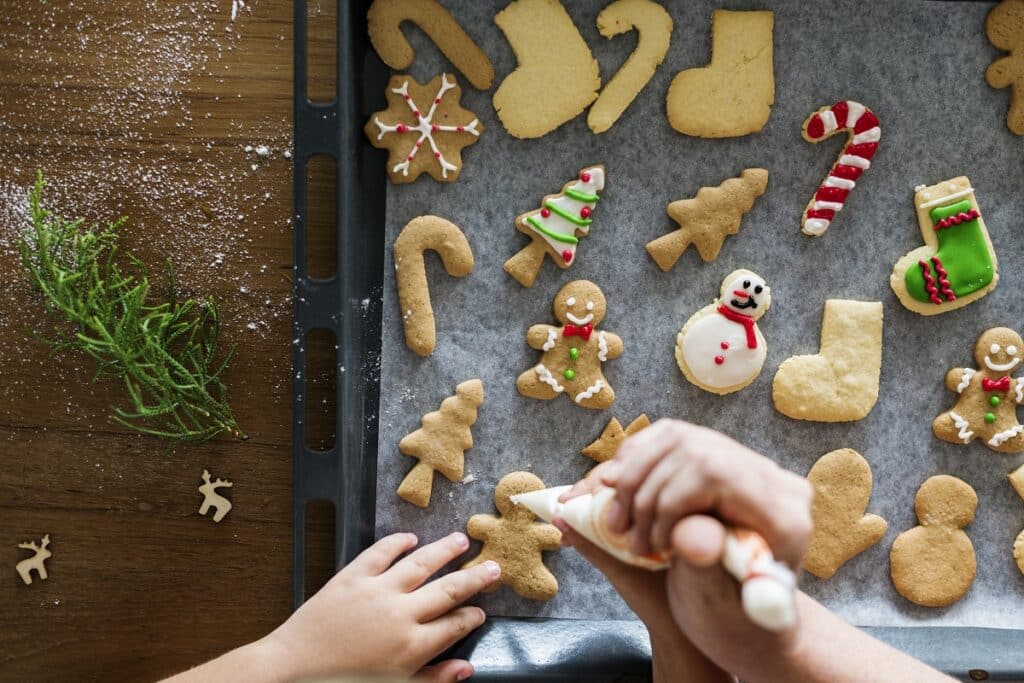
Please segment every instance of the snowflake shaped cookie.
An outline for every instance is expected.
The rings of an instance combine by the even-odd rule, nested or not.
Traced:
[[[374,114],[363,129],[373,147],[389,149],[388,170],[391,181],[397,184],[413,182],[424,171],[440,182],[451,182],[457,179],[461,170],[461,149],[476,142],[483,130],[483,126],[473,113],[460,107],[461,90],[453,76],[444,73],[422,86],[408,76],[396,76],[392,78],[385,93],[389,107]],[[421,106],[429,102],[430,106],[425,111]]]

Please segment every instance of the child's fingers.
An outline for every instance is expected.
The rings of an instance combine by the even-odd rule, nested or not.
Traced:
[[[449,562],[467,550],[469,542],[464,533],[457,532],[418,549],[394,565],[384,576],[404,591],[413,591],[431,576],[442,568]]]
[[[720,520],[704,515],[692,515],[682,519],[671,531],[671,544],[675,554],[692,566],[698,568],[704,568],[713,566],[720,562],[724,553],[726,531]]]
[[[376,576],[384,572],[397,558],[410,549],[416,546],[418,539],[414,534],[406,533],[397,533],[385,537],[379,540],[352,560],[342,571],[346,575]]]
[[[673,421],[661,420],[625,440],[616,454],[615,460],[621,462],[620,468],[614,482],[618,505],[611,508],[608,521],[611,530],[622,533],[629,528],[634,494],[653,468],[661,459],[679,441],[681,424]]]
[[[430,653],[434,655],[443,652],[484,623],[486,616],[483,610],[474,606],[466,606],[457,609],[440,618],[420,626],[417,645],[423,653]]]
[[[465,601],[491,585],[500,577],[501,569],[496,562],[489,560],[480,564],[448,574],[416,590],[411,596],[414,600],[413,612],[421,623],[432,621],[446,614]]]
[[[459,659],[449,659],[434,665],[423,667],[417,674],[414,680],[423,683],[455,683],[469,678],[474,672],[473,666],[468,661]]]
[[[659,461],[641,484],[633,497],[631,543],[632,550],[641,555],[649,553],[653,544],[652,529],[656,523],[665,521],[661,504],[661,497],[664,488],[676,477],[686,478],[687,460],[685,453],[672,451]],[[654,549],[661,550],[665,545]]]

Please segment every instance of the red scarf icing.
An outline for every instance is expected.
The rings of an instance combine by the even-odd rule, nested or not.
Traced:
[[[753,317],[736,312],[729,308],[724,304],[720,304],[717,310],[720,314],[732,321],[743,325],[745,329],[747,345],[749,349],[757,349],[757,342],[755,330],[755,321]]]

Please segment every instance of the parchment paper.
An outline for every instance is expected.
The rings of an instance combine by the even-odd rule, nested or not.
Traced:
[[[615,415],[625,424],[637,415],[685,418],[726,432],[802,475],[828,450],[848,446],[861,452],[874,468],[875,486],[869,509],[889,520],[889,531],[880,543],[848,562],[830,582],[804,576],[805,590],[856,624],[1024,627],[1024,582],[1012,559],[1011,543],[1024,524],[1024,507],[1005,477],[1023,458],[994,453],[978,442],[966,447],[943,443],[931,435],[931,420],[955,399],[942,385],[949,367],[973,364],[972,347],[981,331],[1001,324],[1024,330],[1021,305],[1024,197],[1021,141],[1004,126],[1009,92],[989,89],[984,70],[998,54],[983,34],[989,4],[962,2],[731,2],[730,9],[774,8],[776,102],[763,132],[742,138],[702,140],[673,132],[664,114],[666,89],[675,73],[709,61],[711,1],[664,2],[676,21],[667,60],[613,128],[601,135],[591,134],[583,115],[543,138],[526,142],[509,137],[495,116],[490,95],[470,88],[462,76],[463,102],[487,127],[479,143],[464,151],[465,170],[456,184],[437,184],[425,176],[412,185],[388,186],[387,243],[417,214],[446,216],[464,230],[474,251],[477,267],[464,280],[447,277],[435,256],[428,257],[428,276],[438,330],[437,350],[422,360],[404,346],[390,248],[386,256],[377,533],[409,529],[429,541],[462,528],[473,513],[493,513],[493,487],[504,473],[530,469],[550,485],[574,482],[594,464],[579,453]],[[913,188],[964,174],[970,177],[996,247],[1002,276],[995,292],[957,312],[926,318],[904,310],[888,287],[893,262],[921,242],[912,202]],[[884,360],[879,401],[867,419],[832,425],[791,420],[774,411],[770,393],[774,371],[791,354],[817,353],[823,305],[827,298],[878,300],[885,304]],[[550,403],[523,398],[515,391],[515,377],[539,359],[524,341],[530,324],[552,322],[551,298],[568,280],[589,278],[603,287],[609,310],[602,327],[624,338],[625,354],[604,367],[618,397],[609,411],[586,411],[562,396]],[[977,552],[978,575],[967,597],[947,609],[919,609],[894,592],[889,576],[888,552],[897,534],[915,525],[913,496],[924,479],[940,472],[962,477],[976,489],[981,503],[969,531]],[[684,379],[672,357],[676,334],[690,314],[713,299],[724,275],[743,266],[763,275],[773,288],[773,309],[759,322],[768,344],[768,360],[757,382],[725,398],[701,391]],[[534,288],[526,290],[502,271],[502,263],[527,243],[512,221],[593,162],[606,164],[608,180],[589,237],[581,242],[577,263],[565,272],[546,262]],[[645,243],[677,226],[665,214],[666,205],[757,165],[770,170],[768,189],[714,262],[703,263],[691,247],[671,272],[662,274],[644,251]],[[460,382],[481,377],[486,396],[466,459],[466,481],[454,485],[437,474],[430,508],[423,511],[397,498],[394,491],[414,462],[397,451],[397,443]],[[800,234],[800,213],[834,161],[846,135],[815,145],[801,140],[801,123],[812,112],[839,99],[856,99],[874,109],[884,130],[878,154],[825,236],[817,240]],[[571,549],[545,558],[560,582],[559,595],[547,604],[520,599],[506,587],[479,600],[493,615],[628,618],[631,614],[608,584]],[[505,2],[446,2],[495,63],[497,85],[516,65],[510,48],[492,19]],[[594,53],[606,83],[635,45],[635,34],[605,40],[594,24],[603,3],[567,0],[565,5]],[[450,66],[419,30],[408,30],[417,54],[411,73],[423,82]]]

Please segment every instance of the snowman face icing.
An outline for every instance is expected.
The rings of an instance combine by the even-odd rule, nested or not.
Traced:
[[[578,280],[569,283],[562,288],[555,297],[553,305],[555,318],[562,324],[570,323],[575,325],[598,324],[604,317],[606,310],[606,301],[600,289],[592,282],[585,280]]]
[[[769,308],[771,300],[771,292],[764,279],[750,271],[740,270],[735,273],[724,282],[720,294],[720,301],[735,312],[753,317],[758,318]]]
[[[984,333],[979,339],[975,348],[975,357],[979,365],[991,371],[998,373],[1004,373],[1012,371],[1024,360],[1024,342],[1016,332],[1007,328],[995,328]]]

